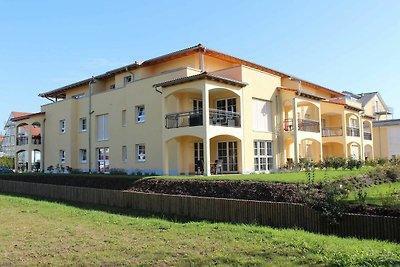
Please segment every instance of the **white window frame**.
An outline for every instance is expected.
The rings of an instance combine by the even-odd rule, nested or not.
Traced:
[[[137,162],[145,162],[146,160],[146,151],[145,144],[137,144],[136,146]]]
[[[59,149],[59,160],[60,164],[65,164],[66,160],[66,155],[65,150],[61,149],[60,151]]]
[[[125,145],[123,146],[122,147],[122,162],[126,162],[128,161],[127,158],[128,155],[126,154],[128,153],[127,150],[127,146]]]
[[[80,163],[87,163],[87,149],[80,149],[79,155],[80,161]]]
[[[62,134],[66,133],[66,120],[64,119],[59,121],[60,133]]]
[[[253,144],[254,158],[254,171],[257,172],[262,172],[271,170],[274,166],[273,146],[273,142],[270,140],[254,140]],[[260,168],[261,166],[260,161],[261,163],[261,159],[265,159],[265,170]],[[263,144],[264,153],[261,153],[261,145],[259,144]],[[268,164],[270,160],[271,164]],[[256,159],[257,161],[257,167],[256,164]],[[269,148],[270,146],[270,150],[269,152]]]
[[[108,129],[109,119],[109,115],[107,114],[101,114],[96,116],[96,121],[97,141],[105,141],[109,140],[109,133]],[[100,126],[102,126],[102,130],[100,132]],[[99,124],[102,123],[101,125]],[[103,134],[100,134],[101,133]]]
[[[143,105],[139,105],[141,106],[136,106],[136,123],[144,123],[145,121],[145,115],[146,111],[145,110],[145,106]]]
[[[83,118],[80,118],[79,124],[80,132],[86,132],[87,130],[87,121],[86,117],[81,117]],[[86,127],[83,127],[84,126]]]

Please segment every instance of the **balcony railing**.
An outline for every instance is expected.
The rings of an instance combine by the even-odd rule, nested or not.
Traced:
[[[364,132],[364,139],[367,140],[372,140],[372,133],[370,132]]]
[[[325,137],[342,136],[343,136],[343,131],[342,127],[326,127],[322,128],[322,136]]]
[[[39,135],[32,135],[32,144],[39,145],[41,144],[41,136]]]
[[[27,145],[28,143],[28,136],[18,136],[16,141],[16,145],[18,146],[23,145]]]
[[[360,129],[355,127],[347,127],[347,136],[360,137]]]
[[[318,121],[303,119],[298,119],[298,130],[302,131],[313,132],[320,132],[319,126],[319,122]],[[284,122],[284,131],[292,131],[294,128],[293,119],[285,119]]]
[[[210,125],[214,125],[230,127],[240,127],[240,114],[236,112],[225,111],[221,110],[213,109],[209,109],[209,120]]]
[[[203,113],[201,109],[196,111],[184,112],[169,114],[165,115],[165,127],[168,129],[175,128],[188,127],[199,126],[203,125]],[[222,126],[231,127],[240,127],[240,114],[236,112],[222,111],[224,110],[209,109],[209,117],[210,125]]]

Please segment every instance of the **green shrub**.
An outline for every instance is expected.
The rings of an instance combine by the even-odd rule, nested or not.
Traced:
[[[113,169],[110,169],[110,174],[115,175],[125,175],[128,173],[123,169],[115,168],[111,168]]]

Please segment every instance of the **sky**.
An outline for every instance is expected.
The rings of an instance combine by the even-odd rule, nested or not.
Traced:
[[[42,105],[50,102],[46,99],[38,97],[39,93],[49,91],[136,61],[145,60],[201,43],[212,49],[254,62],[267,67],[290,74],[337,91],[351,91],[355,93],[378,91],[388,106],[393,107],[395,118],[399,118],[400,110],[400,0],[378,0],[340,0],[226,1],[130,1],[74,0],[62,1],[0,0],[1,15],[0,20],[0,115],[1,131],[11,111],[39,112]]]

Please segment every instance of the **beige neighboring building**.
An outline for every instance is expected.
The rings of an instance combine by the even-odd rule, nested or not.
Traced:
[[[206,175],[210,175],[215,164],[225,173],[244,173],[264,172],[306,159],[318,161],[331,156],[352,157],[358,159],[373,157],[372,118],[364,114],[364,108],[360,102],[349,98],[344,94],[236,57],[213,50],[201,45],[192,47],[144,61],[135,63],[115,69],[100,75],[40,94],[53,102],[41,107],[41,112],[17,121],[17,128],[28,124],[27,144],[21,144],[19,150],[40,150],[43,169],[58,165],[68,166],[85,171],[108,172],[112,169],[123,169],[130,173],[135,172],[173,175],[192,174],[200,170]],[[34,124],[41,127],[41,144],[32,144]]]
[[[395,119],[391,120],[373,121],[374,146],[375,152],[375,156],[381,158],[390,158],[395,156],[400,157],[400,119]]]

